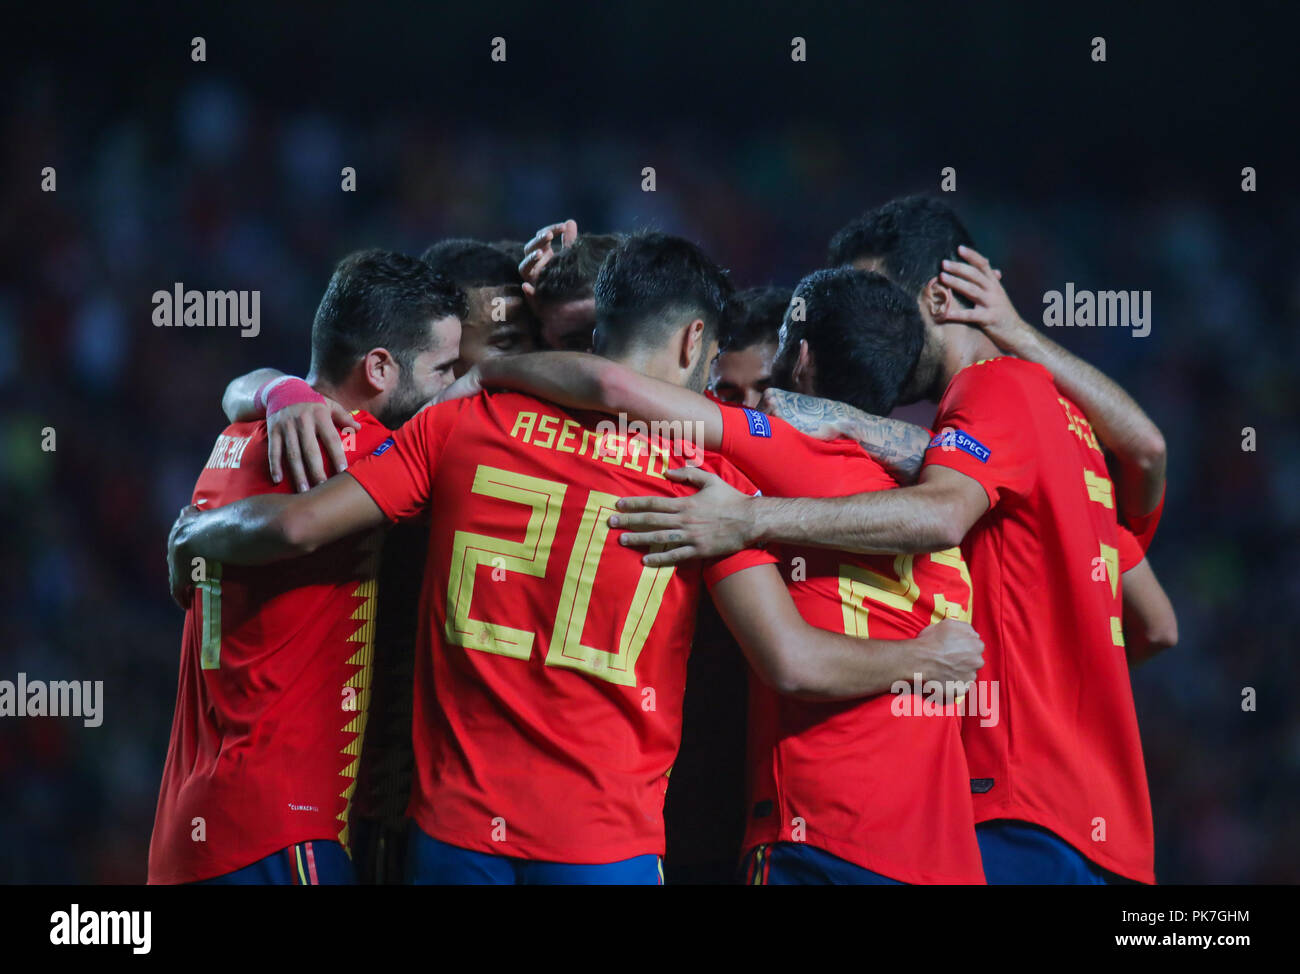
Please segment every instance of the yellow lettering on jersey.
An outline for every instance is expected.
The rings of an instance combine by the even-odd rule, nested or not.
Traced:
[[[949,601],[942,592],[934,592],[934,607],[931,622],[936,623],[945,618],[951,618],[969,623],[972,618],[972,586],[969,571],[959,548],[953,548],[932,552],[929,556],[932,564],[945,566],[958,572],[966,593],[966,606],[957,601]]]
[[[580,424],[571,419],[565,419],[563,429],[554,449],[562,452],[573,453],[575,452],[572,446],[566,447],[564,442],[573,440],[575,436],[574,430],[580,429]]]
[[[512,438],[520,438],[526,443],[530,442],[533,431],[537,418],[537,414],[533,412],[521,412],[517,414],[515,423],[510,434]],[[521,429],[524,435],[520,437]]]
[[[537,439],[533,441],[533,445],[543,448],[551,449],[557,430],[558,418],[550,415],[543,415],[537,423]],[[545,441],[541,438],[545,433]]]
[[[454,644],[521,659],[529,658],[535,636],[534,632],[471,619],[469,615],[478,565],[483,564],[538,577],[544,577],[567,485],[480,464],[471,489],[474,493],[530,507],[531,511],[523,540],[518,542],[465,531],[455,531],[448,582],[447,615],[445,630],[448,641]]]
[[[1100,552],[1107,568],[1113,598],[1118,597],[1119,565],[1117,548],[1109,546],[1104,543],[1100,543]]]
[[[1113,488],[1112,481],[1107,477],[1084,468],[1084,481],[1090,500],[1098,503],[1108,509],[1114,509]]]
[[[607,518],[616,511],[617,495],[591,491],[575,539],[556,613],[546,664],[572,668],[621,686],[636,686],[635,665],[653,626],[674,568],[643,568],[620,634],[618,648],[615,653],[582,644],[581,639],[591,600],[595,578],[609,531]]]
[[[640,436],[627,436],[613,432],[588,429],[572,419],[562,419],[556,416],[531,412],[519,412],[509,435],[532,446],[587,457],[663,480],[671,457],[669,450]],[[580,446],[574,448],[579,428],[582,434]]]
[[[222,567],[219,562],[209,562],[206,579],[197,583],[201,596],[202,632],[200,651],[200,665],[202,670],[215,670],[220,668],[220,659],[222,632],[221,609],[221,589]]]
[[[1067,419],[1067,428],[1072,432],[1083,442],[1092,449],[1098,452],[1102,452],[1089,421],[1084,417],[1074,412],[1069,402],[1061,396],[1057,398],[1064,411]]]
[[[863,638],[868,637],[868,610],[864,602],[867,598],[909,613],[921,593],[913,577],[914,555],[898,555],[893,564],[899,578],[893,579],[857,565],[841,563],[839,567],[839,590],[846,634]]]
[[[598,449],[598,455],[602,461],[616,465],[622,465],[623,461],[625,438],[617,433],[607,433]]]

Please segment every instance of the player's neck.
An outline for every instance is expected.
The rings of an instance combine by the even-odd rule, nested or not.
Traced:
[[[679,372],[675,368],[670,356],[661,351],[634,350],[620,356],[610,356],[611,360],[627,368],[649,377],[679,385],[681,384]]]
[[[976,328],[964,325],[944,325],[944,329],[950,332],[946,337],[942,362],[942,387],[946,388],[956,374],[968,366],[983,360],[1000,356],[1004,354],[985,334]]]
[[[349,411],[364,410],[371,411],[371,400],[354,389],[349,388],[352,383],[345,383],[341,385],[331,383],[312,372],[307,375],[306,381],[316,392],[337,402]]]

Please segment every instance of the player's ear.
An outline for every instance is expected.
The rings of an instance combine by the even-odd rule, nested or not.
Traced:
[[[680,351],[680,366],[685,370],[691,369],[699,356],[705,354],[704,341],[704,322],[697,318],[690,322],[684,329]]]
[[[922,290],[921,299],[922,306],[932,320],[937,323],[942,323],[946,321],[948,312],[954,305],[955,299],[951,290],[939,283],[938,277],[930,279]]]
[[[378,347],[367,352],[362,364],[364,379],[373,393],[381,393],[396,385],[400,377],[400,368],[395,359],[387,349]]]
[[[791,376],[796,391],[800,391],[810,384],[813,371],[813,363],[811,350],[806,339],[800,339],[799,349]]]

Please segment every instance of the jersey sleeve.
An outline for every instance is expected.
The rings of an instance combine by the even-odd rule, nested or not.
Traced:
[[[1162,515],[1167,489],[1162,493],[1160,501],[1153,511],[1140,517],[1125,517],[1124,521],[1143,552],[1148,550]]]
[[[766,485],[776,496],[786,496],[787,487],[792,477],[797,480],[798,466],[801,452],[797,433],[790,425],[781,420],[752,409],[725,404],[719,404],[724,428],[719,452],[732,463]]]
[[[1029,415],[1029,404],[1014,377],[995,374],[992,362],[967,367],[955,377],[945,395],[934,424],[936,431],[927,449],[924,464],[943,466],[962,472],[979,482],[988,495],[990,508],[995,507],[1004,492],[1024,496],[1032,487],[1037,473],[1032,445],[1023,434],[1022,418]]]
[[[371,453],[350,467],[347,472],[354,477],[391,522],[407,520],[420,514],[429,502],[435,470],[457,418],[471,400],[460,399],[424,409],[376,447]]]
[[[746,549],[727,556],[706,560],[703,572],[703,580],[710,591],[721,580],[740,571],[762,564],[775,564],[777,559],[766,551],[757,549]],[[703,466],[720,477],[731,486],[751,496],[757,496],[759,492],[755,485],[731,463],[719,457],[706,453]]]
[[[1139,564],[1145,557],[1145,553],[1137,537],[1121,524],[1118,529],[1118,553],[1119,567],[1121,575]]]

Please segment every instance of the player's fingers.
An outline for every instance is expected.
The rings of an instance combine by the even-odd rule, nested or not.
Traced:
[[[971,282],[952,275],[945,271],[940,274],[940,282],[954,291],[976,302],[982,302],[986,296],[985,288]]]
[[[942,271],[963,279],[984,288],[989,284],[989,275],[979,268],[962,262],[945,260],[942,263]]]
[[[300,449],[300,443],[295,429],[284,436],[284,459],[287,466],[287,473],[296,490],[303,492],[309,489]]]
[[[578,228],[575,220],[569,219],[561,223],[561,238],[564,246],[569,246],[576,241],[578,234]]]
[[[672,480],[702,488],[714,480],[720,479],[714,474],[695,466],[682,466],[684,467],[671,469],[666,472],[667,477]]]
[[[327,403],[329,407],[331,420],[334,426],[341,430],[350,428],[356,431],[359,426],[349,410],[341,404],[333,400],[327,399]]]
[[[650,552],[642,557],[642,564],[648,567],[667,567],[698,557],[698,550],[689,544],[659,552]]]
[[[679,515],[663,513],[648,513],[631,515],[612,515],[609,519],[610,527],[626,531],[644,531],[658,529],[680,529]]]
[[[677,547],[688,543],[687,539],[682,531],[674,529],[648,530],[629,531],[619,536],[619,542],[622,546],[643,548],[658,546]]]
[[[327,453],[334,473],[341,472],[347,468],[346,454],[339,431],[335,429],[333,415],[328,420],[323,417],[318,419],[315,434]]]
[[[981,308],[966,309],[956,305],[943,314],[944,322],[962,323],[974,325],[982,325],[986,320],[986,316]]]
[[[283,478],[282,467],[283,439],[279,427],[268,427],[268,458],[272,483],[279,484]]]
[[[323,483],[327,478],[317,427],[311,414],[305,414],[299,418],[294,430],[300,442],[300,451],[309,480],[312,485]],[[333,437],[333,430],[329,432]]]
[[[535,294],[535,286],[529,281],[525,280],[522,284],[522,289],[526,298],[532,298]]]
[[[986,273],[992,273],[991,264],[988,259],[974,248],[963,245],[959,245],[958,252],[960,256]]]
[[[682,500],[674,497],[648,496],[619,498],[615,507],[624,515],[647,513],[677,513],[682,508]],[[616,514],[611,520],[616,520],[620,523],[626,523],[626,518]]]
[[[556,235],[561,235],[566,231],[567,225],[573,221],[561,221],[545,226],[538,230],[532,239],[528,244],[549,244]],[[576,224],[573,225],[576,233]]]
[[[520,275],[526,279],[531,276],[549,254],[550,250],[549,244],[542,248],[527,251],[518,268]]]

